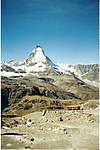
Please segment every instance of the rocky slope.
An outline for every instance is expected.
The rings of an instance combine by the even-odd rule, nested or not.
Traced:
[[[41,73],[41,75],[37,77],[33,75],[28,76],[24,77],[17,78],[11,79],[2,77],[1,91],[2,109],[2,110],[6,107],[13,104],[17,103],[22,100],[23,97],[26,96],[33,96],[37,95],[41,97],[42,96],[48,97],[54,99],[61,99],[70,100],[68,99],[76,100],[81,100],[98,99],[99,97],[98,92],[98,88],[91,86],[80,80],[72,75],[58,75],[54,74],[50,76],[50,74],[46,76],[47,75],[43,76]]]
[[[54,99],[66,99],[64,100],[73,99],[85,100],[94,99],[99,99],[98,88],[93,86],[96,84],[90,84],[88,81],[98,82],[98,75],[99,69],[97,64],[89,65],[68,65],[62,66],[54,64],[46,55],[43,49],[40,45],[37,45],[35,49],[33,49],[29,56],[25,60],[21,62],[15,61],[14,60],[9,62],[1,63],[1,77],[2,75],[1,82],[2,82],[1,87],[2,108],[2,110],[10,105],[12,105],[22,100],[23,97],[28,96],[33,96],[35,95],[48,97]]]

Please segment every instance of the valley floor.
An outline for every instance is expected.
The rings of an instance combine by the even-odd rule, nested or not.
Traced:
[[[13,118],[17,123],[18,124],[13,127],[8,129],[9,128],[2,127],[2,132],[1,130],[2,136],[2,144],[1,142],[2,149],[51,149],[55,149],[76,150],[99,150],[99,112],[97,107],[96,109],[86,110],[69,111],[67,110],[59,110],[40,112],[36,112],[26,115],[22,117],[17,117]],[[9,133],[9,135],[6,134]]]

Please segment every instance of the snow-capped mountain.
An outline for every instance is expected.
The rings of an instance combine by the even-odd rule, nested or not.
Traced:
[[[85,81],[85,79],[88,83],[88,80],[93,81],[94,81],[98,82],[99,76],[99,65],[97,64],[82,65],[82,64],[75,65],[57,64],[53,63],[50,59],[51,58],[47,57],[43,49],[40,45],[37,45],[32,51],[26,59],[20,62],[15,60],[14,60],[7,62],[1,63],[1,69],[2,73],[1,75],[7,76],[9,71],[9,75],[11,71],[12,72],[17,76],[18,72],[19,73],[23,76],[29,73],[43,72],[49,69],[56,72],[67,74],[72,74]]]
[[[99,65],[97,64],[92,64],[86,65],[82,64],[72,65],[62,64],[58,64],[63,70],[68,71],[75,74],[76,76],[83,80],[88,82],[88,80],[93,81],[94,81],[98,82],[99,78]]]
[[[50,57],[47,57],[43,49],[40,45],[37,45],[35,49],[34,48],[30,54],[29,54],[28,58],[27,58],[21,63],[19,64],[21,65],[16,66],[15,69],[21,67],[21,69],[23,69],[27,72],[37,72],[44,71],[48,68],[53,68],[58,66],[54,64],[49,58]]]
[[[1,71],[11,72],[15,72],[15,69],[11,67],[8,63],[4,62],[6,63],[2,63],[0,64],[1,66]]]
[[[37,72],[42,72],[46,70],[47,69],[51,69],[62,72],[65,70],[62,69],[57,65],[52,62],[49,58],[50,57],[47,57],[43,49],[40,45],[37,45],[35,49],[32,50],[32,51],[26,59],[21,62],[16,61],[14,60],[10,61],[7,63],[5,64],[7,65],[14,69],[16,72],[24,72],[28,73]]]
[[[38,45],[37,45],[35,49],[34,48],[28,57],[24,62],[23,64],[28,66],[32,65],[31,66],[38,64],[44,64],[48,66],[55,66],[55,64],[46,56],[42,47]]]
[[[20,62],[16,60],[12,60],[8,62],[8,65],[12,66],[16,66],[20,65]]]

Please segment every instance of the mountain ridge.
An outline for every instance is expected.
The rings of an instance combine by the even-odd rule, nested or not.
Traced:
[[[22,73],[21,76],[25,75],[24,73],[35,73],[44,72],[48,70],[51,70],[58,73],[59,74],[72,74],[82,79],[83,80],[95,81],[98,82],[99,76],[99,65],[97,64],[79,64],[73,65],[69,64],[56,64],[47,56],[46,55],[43,49],[40,45],[37,45],[36,48],[33,49],[27,58],[20,62],[16,60],[12,60],[8,62],[1,63],[1,71],[2,71],[1,75],[5,76],[5,73],[7,77],[8,72],[14,72],[16,77],[19,74],[17,73]]]

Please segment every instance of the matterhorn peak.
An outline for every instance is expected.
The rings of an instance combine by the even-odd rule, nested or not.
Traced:
[[[19,63],[16,64],[15,61],[12,61],[9,63],[11,66],[12,67],[17,71],[21,70],[25,72],[34,72],[45,71],[47,69],[53,69],[53,70],[58,68],[58,66],[53,63],[49,58],[50,57],[47,57],[45,53],[43,47],[38,44],[31,52],[28,57]]]
[[[25,64],[31,65],[29,64],[33,65],[39,63],[45,63],[46,61],[46,56],[44,52],[42,47],[39,45],[37,45],[36,48],[34,48],[28,57],[25,61]]]

